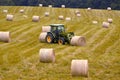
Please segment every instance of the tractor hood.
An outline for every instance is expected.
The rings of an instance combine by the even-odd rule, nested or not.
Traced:
[[[70,41],[74,35],[74,33],[72,32],[67,32],[63,33],[60,33],[60,37],[64,37],[66,41],[67,40],[69,43]]]
[[[64,35],[65,36],[70,35],[74,35],[74,33],[72,32],[61,32],[60,35]]]
[[[60,33],[61,38],[62,37],[65,37],[69,39],[71,39],[74,35],[74,33],[72,32],[64,32]]]

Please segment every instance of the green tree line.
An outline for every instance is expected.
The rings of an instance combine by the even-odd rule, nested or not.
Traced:
[[[65,7],[76,8],[85,8],[89,7],[97,9],[106,9],[108,7],[112,7],[112,9],[119,9],[120,11],[120,0],[0,0],[0,5],[3,6],[3,5],[6,6],[38,6],[38,4],[43,4],[45,6],[49,5],[53,5],[55,7],[59,7],[63,4],[67,6]]]

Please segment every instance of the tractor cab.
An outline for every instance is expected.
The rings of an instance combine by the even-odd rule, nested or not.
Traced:
[[[65,32],[65,29],[63,24],[53,24],[49,25],[51,26],[51,32],[62,33],[60,32]]]

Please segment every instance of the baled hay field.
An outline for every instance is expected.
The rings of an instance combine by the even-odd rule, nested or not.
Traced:
[[[23,7],[15,6],[0,6],[0,31],[10,31],[11,41],[12,42],[8,43],[0,42],[0,80],[119,80],[120,78],[120,11],[116,11],[114,10],[110,11],[106,10],[94,10],[89,11],[86,9],[79,9],[63,8],[59,8],[37,7],[27,7],[21,6]],[[66,28],[66,30],[70,32],[71,31],[75,33],[75,35],[81,36],[85,37],[87,42],[86,46],[82,47],[78,46],[64,45],[53,44],[41,43],[38,39],[42,26],[52,24],[54,23],[65,24]],[[70,68],[71,66],[71,61],[74,59],[87,59],[89,63],[89,76],[88,78],[82,77],[72,77]],[[55,63],[41,63],[39,57],[39,50],[42,48],[54,48],[56,57],[56,59]],[[113,19],[113,23],[109,24],[109,28],[103,28],[102,26],[102,22],[107,21],[108,17]],[[13,21],[6,21],[6,17],[7,13],[3,13],[4,9],[8,10],[8,14],[10,14],[14,15]],[[65,17],[71,17],[71,21],[59,20],[58,17],[59,15],[63,15],[65,19]],[[32,22],[32,16],[34,16],[35,15],[40,16],[40,21],[38,22]],[[80,17],[75,16],[75,10],[79,10],[81,15]],[[45,17],[44,12],[48,12],[50,13],[49,17]],[[20,13],[19,10],[22,10],[20,9],[24,9],[24,13]],[[92,21],[96,21],[99,23],[94,24],[93,25]]]

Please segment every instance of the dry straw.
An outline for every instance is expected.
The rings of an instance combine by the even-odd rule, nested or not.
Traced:
[[[46,39],[47,33],[48,32],[42,32],[39,36],[40,43],[41,42],[46,42],[45,37]]]
[[[27,15],[23,15],[24,18],[28,18],[28,16]]]
[[[44,6],[42,5],[44,4],[39,4],[40,7]]]
[[[97,21],[92,21],[93,24],[97,24],[99,22]]]
[[[42,26],[42,32],[50,32],[51,28],[50,26]]]
[[[61,14],[58,18],[60,19],[58,20],[63,20],[64,18],[63,14],[62,16]]]
[[[48,63],[55,62],[55,54],[53,49],[51,47],[50,49],[42,48],[41,50],[40,48],[39,54],[40,58],[40,62]]]
[[[14,16],[10,14],[7,14],[6,19],[8,21],[13,21],[13,18]]]
[[[76,9],[75,14],[80,14],[80,12],[81,11],[77,10]]]
[[[45,12],[45,16],[47,17],[51,14],[49,12]]]
[[[107,10],[110,11],[112,10],[111,7],[108,7]]]
[[[66,17],[65,21],[66,20],[67,21],[71,21],[71,18],[70,17]]]
[[[22,9],[18,12],[23,13],[24,13],[24,9]]]
[[[71,72],[72,76],[79,76],[88,77],[88,60],[72,60],[71,65]]]
[[[107,22],[103,22],[102,27],[104,28],[108,28],[110,24]]]
[[[10,42],[10,32],[6,32],[0,31],[0,41],[5,42]]]
[[[32,19],[33,22],[38,22],[40,19],[40,17],[38,16],[33,16]]]
[[[48,5],[49,8],[52,8],[52,5]]]
[[[71,45],[76,46],[85,46],[86,44],[86,42],[85,37],[81,36],[76,36],[72,37],[72,38],[70,42]]]
[[[113,22],[113,19],[112,18],[108,18],[108,22],[111,23]]]
[[[78,18],[79,16],[80,18],[81,14],[76,14]]]
[[[62,8],[65,8],[65,5],[61,5]]]
[[[92,10],[92,8],[88,7],[87,9],[88,11]]]
[[[8,13],[8,10],[3,10],[3,13]]]

